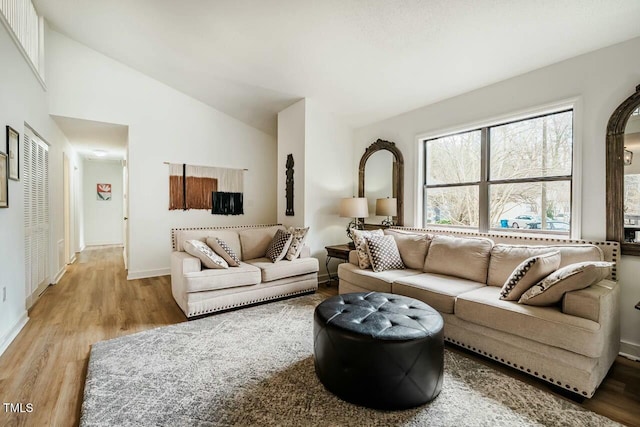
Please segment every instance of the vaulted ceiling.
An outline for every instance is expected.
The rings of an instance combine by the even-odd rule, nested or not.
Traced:
[[[79,0],[34,0],[37,9],[55,29],[88,46],[252,126],[275,136],[277,112],[303,97],[314,97],[356,127],[380,120],[584,53],[640,36],[640,0],[322,0],[117,0],[101,1]]]

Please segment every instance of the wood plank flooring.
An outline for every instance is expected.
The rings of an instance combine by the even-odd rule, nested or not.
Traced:
[[[122,258],[122,248],[106,247],[83,251],[57,286],[51,286],[29,312],[30,321],[0,359],[0,403],[32,403],[32,413],[6,413],[0,405],[0,426],[73,426],[78,425],[90,346],[95,342],[187,320],[172,299],[169,276],[156,278],[127,281]],[[582,403],[584,407],[630,426],[640,426],[640,363],[619,357],[605,380],[593,398]],[[549,390],[549,386],[545,383],[487,359],[469,354],[472,358],[542,389]],[[335,281],[331,288],[321,284],[319,292],[327,296],[335,295],[337,291]],[[448,346],[453,352],[463,350]]]

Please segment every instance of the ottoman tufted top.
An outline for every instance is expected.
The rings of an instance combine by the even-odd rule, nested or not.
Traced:
[[[415,299],[403,296],[386,293],[368,292],[370,293],[351,293],[334,296],[321,303],[316,309],[316,316],[329,327],[333,327],[382,340],[409,340],[427,337],[437,333],[443,329],[443,320],[440,314],[428,305]]]

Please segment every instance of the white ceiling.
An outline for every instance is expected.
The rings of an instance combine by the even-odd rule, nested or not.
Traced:
[[[58,116],[52,116],[54,120],[60,128],[76,151],[83,157],[91,159],[120,160],[125,159],[128,137],[128,127],[122,125],[92,121],[78,119]],[[95,150],[103,150],[106,155],[102,157],[98,157],[94,154]]]
[[[55,29],[90,47],[272,135],[276,133],[276,113],[302,97],[314,97],[357,127],[432,103],[587,52],[640,36],[640,1],[636,0],[380,0],[120,0],[100,1],[78,0],[34,0],[37,9]]]

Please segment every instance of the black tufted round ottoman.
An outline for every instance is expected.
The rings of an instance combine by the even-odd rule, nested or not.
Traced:
[[[364,406],[381,409],[400,409],[414,407],[430,401],[438,395],[442,388],[444,351],[443,332],[443,319],[437,311],[421,301],[398,295],[371,292],[343,294],[329,298],[316,307],[314,317],[314,349],[316,374],[327,389],[346,401]]]

